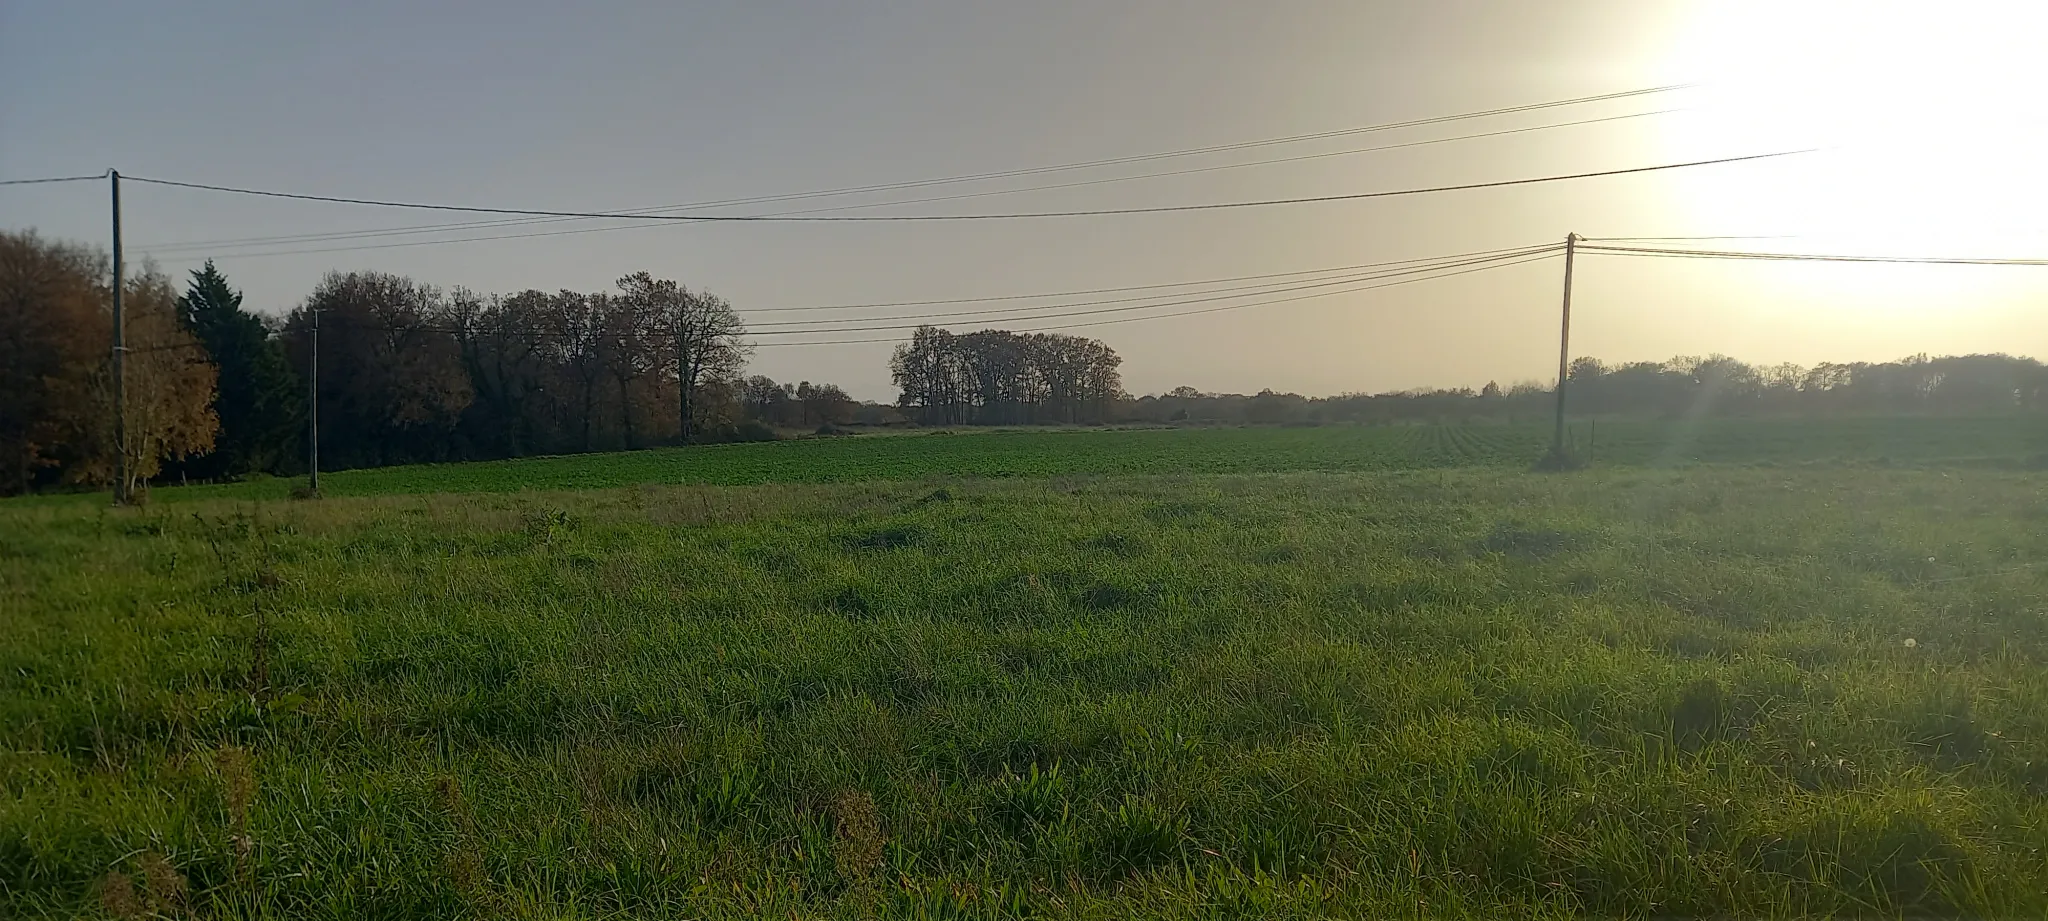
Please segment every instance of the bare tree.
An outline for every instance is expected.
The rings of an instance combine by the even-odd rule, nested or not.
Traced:
[[[549,298],[549,331],[552,356],[558,365],[576,384],[580,408],[576,415],[579,431],[579,449],[587,453],[593,449],[593,427],[597,413],[598,384],[605,371],[602,341],[605,336],[600,314],[608,308],[609,295],[587,295],[565,289]]]
[[[784,386],[763,375],[753,375],[741,382],[740,396],[743,412],[747,418],[769,424],[779,424],[783,418],[783,409],[788,401]]]
[[[707,386],[739,375],[751,350],[743,340],[746,327],[728,301],[706,292],[693,292],[672,280],[656,279],[644,271],[620,278],[617,283],[624,297],[638,302],[646,316],[657,317],[669,340],[679,395],[678,417],[681,441],[688,442],[696,432],[696,422],[704,407]]]
[[[657,308],[645,299],[629,296],[592,295],[595,319],[601,334],[598,344],[599,355],[617,389],[621,428],[625,448],[638,448],[635,421],[635,385],[645,378],[663,370],[666,338],[656,327],[661,321]]]

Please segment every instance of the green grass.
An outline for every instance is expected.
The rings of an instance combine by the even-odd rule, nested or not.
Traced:
[[[949,433],[831,438],[338,472],[322,476],[323,493],[336,496],[604,488],[650,483],[695,484],[826,483],[954,477],[1038,477],[1079,474],[1149,475],[1392,470],[1481,466],[1523,470],[1546,451],[1553,433],[1549,424],[1480,424],[1453,426],[1202,428],[1151,430]],[[1592,438],[1599,463],[1628,466],[1739,463],[1969,464],[2040,469],[2048,464],[2048,421],[2024,417],[1933,418],[1878,417],[1821,419],[1718,419],[1666,422],[1573,423],[1572,437],[1581,447]],[[153,499],[282,498],[301,480],[242,483],[224,487],[158,488]]]
[[[247,487],[191,491],[135,512],[82,501],[0,502],[0,917],[158,910],[214,917],[1105,917],[1929,914],[2040,917],[2048,910],[2048,495],[2040,474],[1975,466],[1614,469],[1545,477],[1500,469],[1372,471],[1389,457],[1514,456],[1531,438],[1523,429],[1475,427],[948,436],[842,440],[336,475],[333,492],[518,489],[634,478],[732,481],[876,478],[895,482],[687,486],[253,503]],[[1885,441],[1896,462],[2026,456],[2018,437],[1986,427]],[[1853,435],[1748,427],[1751,457],[1826,458]],[[1657,437],[1616,433],[1616,457],[1655,458]],[[913,480],[967,472],[1018,478]]]

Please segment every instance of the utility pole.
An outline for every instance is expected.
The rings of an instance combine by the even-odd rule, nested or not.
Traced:
[[[1573,270],[1576,243],[1580,237],[1575,233],[1568,233],[1565,248],[1565,268],[1560,341],[1560,355],[1556,391],[1556,408],[1555,429],[1552,450],[1553,456],[1561,461],[1565,455],[1565,423],[1566,391],[1569,366],[1569,340]]]
[[[308,449],[309,475],[308,492],[317,495],[319,463],[318,450],[319,427],[318,421],[319,343],[319,307],[313,304],[309,307],[311,332],[308,388]]]
[[[109,168],[111,203],[112,255],[112,339],[111,350],[115,461],[113,497],[115,505],[127,505],[131,500],[126,452],[125,397],[125,342],[123,292],[124,283],[119,176],[117,171]]]

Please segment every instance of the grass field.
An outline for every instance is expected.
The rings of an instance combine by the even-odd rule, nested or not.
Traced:
[[[1550,424],[1481,424],[1457,426],[1194,428],[1164,430],[945,432],[829,438],[491,462],[370,469],[322,475],[323,493],[340,496],[603,488],[643,484],[832,483],[948,477],[1038,477],[1076,474],[1147,475],[1396,470],[1482,466],[1522,470],[1545,452],[1553,433]],[[1597,461],[1629,466],[1705,463],[1958,464],[2048,469],[2048,424],[2027,417],[1702,420],[1698,421],[1574,423],[1572,437],[1582,448],[1591,440]],[[272,480],[217,487],[157,489],[155,499],[285,498],[294,482]]]
[[[1667,428],[1600,427],[1607,468],[1548,477],[1521,472],[1532,431],[1508,427],[1170,431],[865,438],[339,474],[324,502],[253,501],[268,484],[162,491],[148,508],[116,512],[82,496],[0,504],[0,916],[405,917],[1110,917],[1898,914],[2039,917],[2048,912],[2048,484],[2028,467],[2034,434],[1979,422],[1864,422],[1833,429],[1746,427],[1670,452]],[[543,491],[641,478],[714,483]],[[1776,466],[1641,466],[1736,456]]]

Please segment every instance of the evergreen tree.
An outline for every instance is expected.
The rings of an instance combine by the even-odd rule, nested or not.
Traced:
[[[192,271],[188,291],[178,299],[178,315],[219,369],[214,408],[220,425],[213,452],[180,465],[178,470],[192,477],[223,478],[258,471],[281,473],[296,471],[302,390],[287,361],[282,345],[261,317],[242,309],[243,295],[229,286],[226,278],[209,259],[202,270]]]

